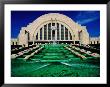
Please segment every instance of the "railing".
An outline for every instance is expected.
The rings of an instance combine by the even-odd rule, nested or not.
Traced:
[[[74,54],[83,59],[86,58],[86,57],[82,55],[68,47],[65,46],[66,49],[70,51]]]
[[[40,48],[29,55],[27,55],[24,59],[26,60],[33,56],[36,52],[37,53],[43,49],[43,47]]]

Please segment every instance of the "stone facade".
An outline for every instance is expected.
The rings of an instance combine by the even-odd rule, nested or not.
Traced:
[[[53,38],[57,41],[74,41],[72,42],[78,41],[82,44],[90,44],[90,41],[93,41],[92,37],[91,40],[89,36],[89,35],[85,26],[81,26],[80,24],[76,23],[70,18],[62,14],[56,13],[48,13],[50,14],[46,14],[41,16],[34,21],[28,25],[26,26],[28,27],[22,27],[18,36],[18,43],[19,45],[23,45],[28,46],[28,42],[33,42],[33,45],[36,40],[36,42],[39,41],[52,41],[53,39]],[[54,31],[51,29],[49,29],[53,27],[54,27],[58,28]],[[94,40],[96,40],[95,38]]]

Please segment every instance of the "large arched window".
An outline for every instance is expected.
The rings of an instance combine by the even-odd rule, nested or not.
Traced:
[[[36,36],[36,40],[55,40],[53,39],[58,40],[72,40],[72,35],[70,31],[64,24],[58,23],[48,23],[46,24],[45,24],[37,31]],[[54,25],[56,29],[54,30],[52,30],[52,28]],[[44,36],[43,37],[43,35],[44,35]]]

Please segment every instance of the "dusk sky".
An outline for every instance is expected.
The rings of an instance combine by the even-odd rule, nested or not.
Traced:
[[[91,38],[92,37],[96,37],[100,36],[100,11],[12,11],[11,14],[11,38],[17,38],[18,35],[21,29],[21,27],[25,27],[30,23],[31,23],[35,20],[40,16],[48,13],[58,13],[63,14],[69,17],[74,21],[82,25],[82,26],[86,26],[88,32]]]

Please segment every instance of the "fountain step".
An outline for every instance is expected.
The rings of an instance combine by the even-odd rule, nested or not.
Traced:
[[[62,55],[60,56],[55,55],[57,56],[52,56],[48,55],[50,56],[43,56],[44,59],[54,59],[52,60],[57,59],[64,59],[66,57]]]
[[[39,60],[39,62],[68,62],[68,60]]]
[[[64,54],[62,53],[55,53],[51,52],[53,53],[46,53],[43,55],[49,56],[47,55],[52,56],[62,56]]]

